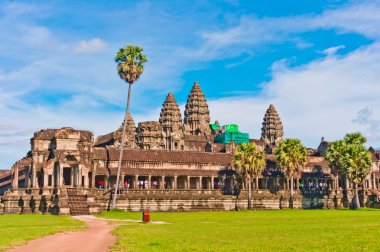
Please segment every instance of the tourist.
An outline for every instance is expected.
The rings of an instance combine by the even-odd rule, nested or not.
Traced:
[[[148,189],[148,180],[145,180],[144,184],[144,186],[145,184],[144,189]]]

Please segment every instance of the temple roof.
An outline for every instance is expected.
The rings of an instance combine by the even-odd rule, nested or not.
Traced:
[[[128,150],[124,150],[123,160],[128,161],[135,161],[158,162],[188,163],[193,164],[217,164],[223,166],[230,166],[232,158],[232,154],[219,153],[199,152],[174,151],[160,150],[143,150],[132,149]],[[104,148],[94,148],[93,152],[94,154],[94,159],[101,159],[103,160],[107,158],[107,150]],[[109,148],[109,159],[114,161],[118,160],[119,156],[119,150],[114,148]]]
[[[70,127],[64,127],[60,129],[46,129],[35,132],[33,138],[32,136],[31,140],[46,140],[50,141],[54,138],[57,138],[62,139],[67,138],[69,134],[78,133],[80,134],[80,140],[83,141],[91,142],[93,136],[92,132],[83,130],[76,130]]]

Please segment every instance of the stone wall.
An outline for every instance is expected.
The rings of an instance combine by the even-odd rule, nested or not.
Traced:
[[[247,209],[248,203],[246,190],[242,190],[236,201],[236,196],[228,195],[224,195],[218,190],[127,190],[118,196],[117,208],[129,211],[140,211],[149,209],[151,211],[231,211],[237,209]],[[32,207],[34,204],[34,213],[41,213],[41,201],[44,196],[46,202],[46,213],[68,215],[70,212],[66,190],[61,190],[59,197],[50,193],[44,192],[45,195],[33,195],[33,201],[32,196],[20,190],[6,195],[1,198],[0,209],[0,214],[9,214],[32,213]],[[294,209],[330,209],[348,207],[353,196],[351,190],[349,193],[349,201],[340,189],[326,195],[318,194],[307,195],[303,194],[299,191],[294,191],[293,202]],[[289,204],[290,196],[289,191],[283,190],[274,193],[267,190],[253,190],[252,195],[252,206],[254,209],[269,210],[275,210],[289,208]],[[105,190],[89,189],[81,189],[81,193],[86,196],[89,209],[91,214],[96,214],[100,212],[109,210],[111,201],[111,197]],[[361,195],[362,206],[380,208],[380,204],[376,197],[369,197]],[[21,211],[20,199],[22,199],[23,208]]]

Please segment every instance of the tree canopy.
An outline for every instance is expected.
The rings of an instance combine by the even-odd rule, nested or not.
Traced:
[[[139,78],[142,74],[144,70],[144,65],[148,60],[146,55],[142,54],[143,50],[141,47],[132,45],[126,45],[120,49],[115,57],[115,61],[117,64],[117,68],[120,78],[124,80],[130,84],[134,84]]]
[[[250,176],[251,177],[256,177],[261,174],[262,170],[266,167],[265,155],[265,151],[259,150],[255,144],[252,142],[250,143],[244,143],[238,146],[235,150],[233,159],[232,164],[239,173],[244,177]]]
[[[277,163],[283,171],[288,177],[292,177],[298,173],[303,167],[307,161],[307,151],[305,147],[301,143],[300,139],[286,139],[280,143],[274,152],[275,158]]]

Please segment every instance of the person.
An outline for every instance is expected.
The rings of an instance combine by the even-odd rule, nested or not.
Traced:
[[[148,189],[148,180],[145,180],[144,185],[145,183],[144,189]]]
[[[143,189],[143,181],[141,179],[139,182],[139,189]]]
[[[129,186],[127,179],[124,183],[124,188],[127,189],[128,189],[128,184]]]

